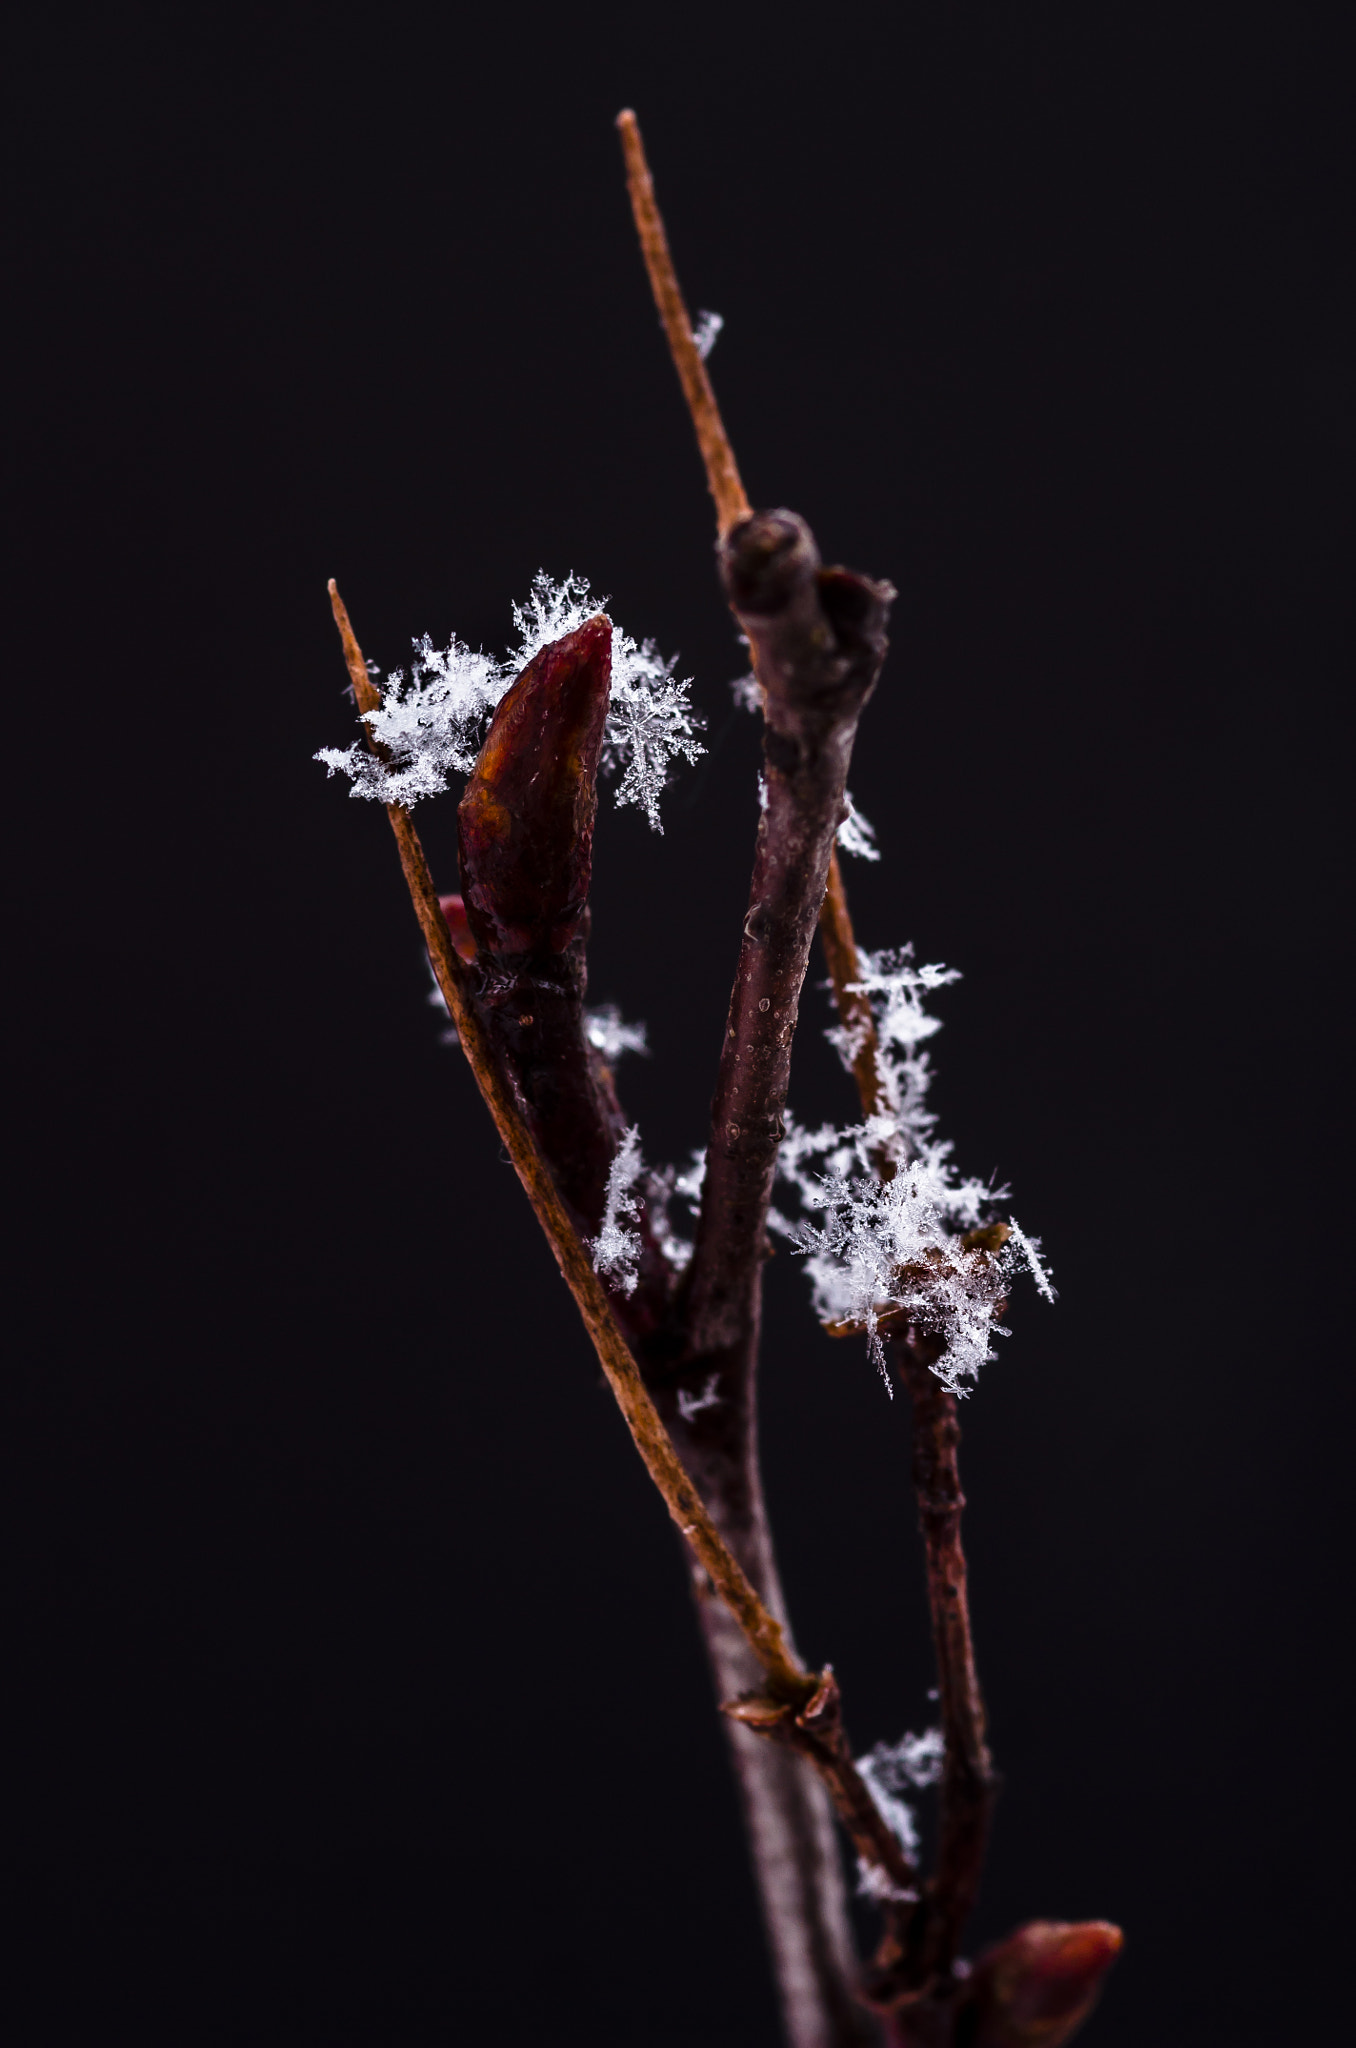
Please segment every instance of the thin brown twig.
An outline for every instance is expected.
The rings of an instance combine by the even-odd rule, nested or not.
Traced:
[[[639,240],[655,298],[696,433],[716,509],[719,536],[751,512],[703,359],[693,336],[689,315],[676,275],[635,112],[627,108],[616,117],[626,164],[627,184]]]
[[[959,1421],[956,1401],[931,1370],[938,1354],[934,1338],[905,1330],[894,1339],[894,1351],[911,1398],[913,1427],[912,1472],[923,1538],[944,1747],[936,1870],[905,1947],[876,1987],[884,1993],[891,1981],[911,1986],[948,1976],[976,1895],[997,1787],[987,1743],[985,1710],[976,1669],[960,1518],[965,1503],[958,1472]],[[841,1023],[856,1052],[851,1064],[864,1115],[870,1117],[884,1107],[877,1035],[868,997],[853,985],[859,978],[857,951],[845,890],[834,859],[820,927]],[[876,1162],[883,1180],[898,1169],[883,1153]]]
[[[894,1353],[910,1391],[913,1408],[913,1477],[926,1553],[928,1588],[938,1672],[939,1712],[944,1738],[936,1872],[927,1887],[915,1952],[906,1958],[906,1974],[916,1982],[948,1977],[977,1893],[997,1787],[987,1742],[985,1709],[976,1671],[961,1523],[965,1501],[958,1470],[959,1427],[956,1397],[947,1391],[931,1369],[936,1353],[925,1336],[906,1336],[894,1342]]]
[[[455,951],[420,841],[404,806],[387,805],[404,875],[438,983],[478,1086],[577,1305],[631,1435],[673,1519],[743,1633],[766,1675],[772,1697],[801,1709],[811,1700],[820,1681],[789,1654],[781,1624],[768,1611],[716,1528],[676,1452],[617,1323],[605,1289],[534,1146],[522,1113],[498,1064],[464,984],[465,968]],[[369,713],[381,703],[333,578],[328,587],[358,710]]]
[[[858,954],[836,846],[830,856],[826,889],[819,922],[819,930],[841,1023],[853,1052],[851,1068],[866,1117],[878,1114],[885,1107],[880,1079],[878,1033],[869,997],[858,985],[860,978]]]

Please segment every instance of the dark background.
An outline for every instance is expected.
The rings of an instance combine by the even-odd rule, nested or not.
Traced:
[[[18,10],[5,49],[12,503],[6,554],[14,1016],[34,1021],[7,1061],[16,1169],[6,1485],[6,2033],[17,2044],[583,2042],[645,2048],[773,2048],[777,2024],[731,1789],[676,1548],[457,1055],[443,1047],[386,823],[309,760],[352,732],[324,579],[338,576],[368,654],[389,668],[422,630],[499,648],[535,568],[581,569],[695,678],[712,753],[669,794],[664,838],[606,807],[598,831],[592,991],[649,1021],[654,1057],[621,1073],[652,1160],[701,1143],[755,825],[755,733],[725,689],[742,665],[712,572],[710,507],[632,237],[611,118],[638,106],[688,297],[728,321],[711,366],[753,500],[801,509],[830,557],[897,582],[893,651],[852,779],[886,859],[848,870],[861,937],[961,966],[938,1047],[938,1103],[964,1169],[999,1173],[1054,1260],[1059,1307],[1018,1294],[1008,1341],[964,1415],[977,1636],[1005,1788],[975,1941],[1033,1915],[1115,1917],[1129,1938],[1088,2048],[1338,2039],[1349,1395],[1333,1009],[1346,941],[1336,824],[1350,756],[1335,714],[1351,536],[1336,520],[1356,440],[1341,193],[1348,117],[1334,13],[1277,7],[847,5],[828,11],[263,6]],[[770,1269],[764,1408],[769,1486],[801,1647],[836,1664],[861,1745],[927,1724],[930,1673],[901,1414],[857,1350],[818,1336],[794,1260]],[[803,1118],[850,1113],[811,992],[792,1091]],[[452,800],[418,814],[443,885],[451,886]]]

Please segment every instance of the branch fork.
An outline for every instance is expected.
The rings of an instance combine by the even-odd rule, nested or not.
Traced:
[[[854,735],[884,663],[891,585],[821,563],[811,531],[794,512],[751,511],[679,288],[633,113],[618,119],[637,230],[715,500],[724,592],[750,648],[764,708],[765,799],[716,1085],[697,1239],[685,1275],[674,1272],[641,1205],[638,1265],[629,1294],[610,1291],[591,1258],[625,1121],[610,1072],[585,1037],[583,1008],[596,777],[610,687],[610,623],[600,615],[539,652],[499,703],[458,812],[461,893],[439,897],[407,809],[387,805],[407,884],[436,978],[474,1077],[574,1298],[632,1437],[692,1557],[694,1590],[741,1785],[792,2048],[882,2048],[881,2020],[896,2048],[1053,2048],[1079,2025],[1121,1940],[1114,1928],[1033,1923],[966,1972],[956,1954],[978,1882],[995,1790],[969,1625],[954,1400],[933,1374],[942,1340],[912,1323],[887,1329],[915,1411],[913,1472],[926,1551],[944,1743],[937,1870],[925,1885],[853,1759],[833,1669],[810,1670],[795,1651],[773,1553],[757,1457],[755,1378],[768,1207],[781,1139],[793,1035],[814,932],[819,929],[866,1116],[886,1106],[876,1036],[835,849]],[[883,1940],[865,1981],[854,1957],[829,1807],[849,1836],[884,1915]],[[381,702],[334,582],[330,596],[360,714]],[[962,1241],[977,1263],[1000,1250],[1004,1225]]]

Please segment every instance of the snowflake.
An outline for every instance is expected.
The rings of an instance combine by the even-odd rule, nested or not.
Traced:
[[[594,1270],[610,1280],[627,1297],[636,1289],[642,1241],[639,1232],[625,1226],[639,1219],[642,1202],[633,1190],[644,1172],[638,1126],[633,1126],[624,1133],[608,1173],[603,1222],[598,1236],[589,1243]]]
[[[721,1405],[721,1397],[718,1392],[719,1372],[714,1370],[704,1382],[701,1390],[697,1394],[682,1388],[677,1395],[677,1406],[684,1421],[691,1422],[698,1414]]]
[[[608,599],[594,600],[586,579],[570,574],[558,582],[538,571],[526,604],[512,606],[518,645],[502,659],[471,651],[455,638],[439,652],[426,635],[416,643],[410,677],[398,669],[387,679],[380,708],[362,715],[370,733],[387,751],[389,762],[377,758],[359,741],[347,749],[323,748],[314,758],[352,778],[352,795],[408,805],[447,790],[450,776],[470,772],[496,706],[518,675],[541,650],[607,609]],[[676,759],[696,760],[705,750],[696,736],[701,722],[690,701],[690,682],[673,678],[674,661],[661,658],[653,641],[638,643],[614,624],[612,630],[612,682],[602,758],[602,771],[621,773],[615,803],[643,808],[652,827],[662,832],[657,805]]]
[[[599,1052],[607,1066],[613,1066],[625,1052],[648,1056],[649,1050],[645,1023],[628,1024],[623,1021],[617,1004],[607,1004],[584,1012],[585,1035],[589,1045]]]
[[[661,659],[654,641],[639,643],[613,624],[611,700],[605,730],[602,762],[603,772],[623,771],[614,799],[618,807],[632,803],[644,809],[652,828],[662,832],[657,805],[675,759],[680,756],[694,762],[705,750],[695,736],[700,722],[689,701],[690,682],[673,679],[674,661]],[[512,607],[521,645],[512,658],[520,669],[544,647],[603,611],[610,600],[593,600],[586,579],[571,574],[557,585],[543,572],[538,572],[526,607]]]
[[[699,1212],[706,1157],[705,1150],[693,1150],[689,1167],[681,1173],[671,1165],[649,1172],[646,1178],[646,1192],[650,1224],[660,1248],[673,1268],[680,1273],[686,1268],[694,1250],[692,1242],[676,1233],[670,1217],[670,1204],[675,1197],[682,1201],[694,1215]]]
[[[911,1861],[917,1858],[919,1843],[913,1807],[901,1794],[937,1783],[940,1777],[945,1746],[940,1728],[934,1728],[920,1736],[906,1733],[897,1744],[879,1744],[857,1760],[857,1768],[877,1808]],[[906,1899],[915,1895],[900,1891],[883,1871],[858,1859],[858,1892],[877,1900]]]
[[[854,990],[870,1000],[877,1038],[876,1077],[883,1110],[857,1125],[804,1130],[788,1114],[777,1170],[800,1199],[799,1220],[771,1208],[767,1221],[805,1255],[816,1311],[825,1324],[864,1332],[874,1361],[892,1392],[880,1331],[882,1320],[914,1325],[942,1339],[945,1347],[932,1369],[951,1391],[963,1394],[991,1355],[990,1338],[1007,1334],[993,1318],[1016,1273],[1027,1270],[1046,1299],[1054,1298],[1038,1242],[1012,1221],[991,1224],[992,1211],[1008,1191],[958,1174],[926,1101],[932,1071],[924,1044],[941,1026],[923,1007],[923,995],[960,978],[941,965],[915,966],[911,946],[893,951],[862,954]],[[863,1048],[863,1032],[838,1025],[828,1033],[848,1069]]]
[[[510,681],[497,660],[466,647],[454,637],[445,650],[438,651],[426,635],[416,642],[409,678],[399,669],[388,676],[379,707],[362,715],[372,737],[386,750],[390,763],[378,758],[359,740],[347,749],[325,748],[316,753],[331,775],[341,771],[353,780],[352,795],[408,806],[446,790],[450,774],[470,774],[488,722]]]
[[[836,834],[836,843],[844,852],[869,861],[880,860],[880,852],[875,843],[874,829],[856,807],[849,791],[844,791],[847,814]]]

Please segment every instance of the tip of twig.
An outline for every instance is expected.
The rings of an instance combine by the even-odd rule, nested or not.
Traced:
[[[327,589],[332,599],[338,596],[337,580],[332,577],[327,580]]]
[[[616,116],[615,124],[619,129],[634,128],[638,125],[635,110],[629,107],[624,107]]]

